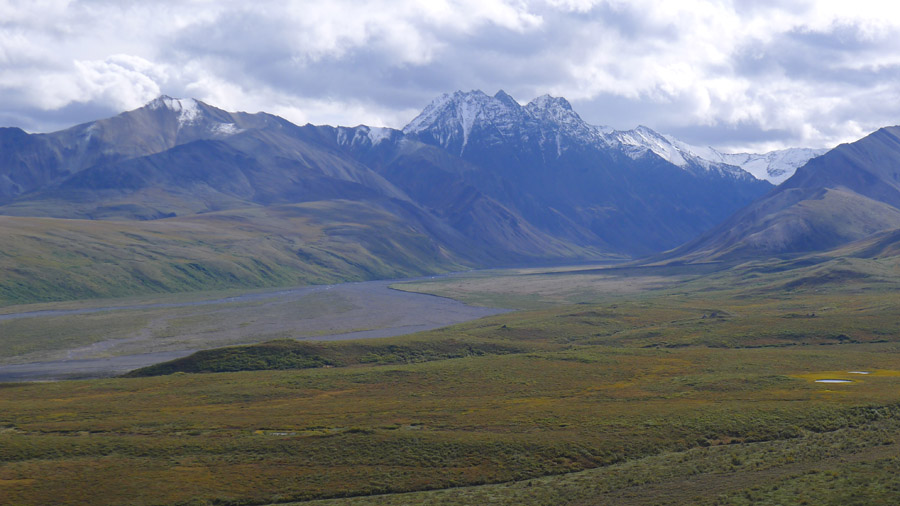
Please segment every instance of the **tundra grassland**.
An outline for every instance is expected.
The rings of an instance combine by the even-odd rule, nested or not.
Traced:
[[[830,260],[799,268],[754,265],[712,275],[684,270],[654,270],[645,287],[616,291],[635,272],[517,272],[469,278],[465,288],[444,279],[414,288],[436,292],[451,290],[461,299],[504,297],[498,286],[533,308],[409,336],[352,342],[295,344],[285,341],[208,351],[124,378],[0,386],[0,494],[9,504],[276,504],[317,500],[324,504],[562,504],[751,504],[897,504],[900,445],[900,303],[895,265],[886,260],[854,261],[848,266]],[[850,383],[818,383],[820,379],[846,380]]]
[[[373,204],[337,200],[214,212],[198,215],[147,221],[116,221],[0,216],[0,307],[32,303],[244,288],[278,287],[406,277],[459,270],[460,261],[393,215]]]

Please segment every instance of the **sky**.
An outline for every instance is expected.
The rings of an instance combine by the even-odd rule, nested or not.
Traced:
[[[141,0],[0,0],[0,126],[16,126],[31,132],[53,131],[139,107],[160,95],[197,99],[228,111],[271,112],[296,123],[403,127],[439,94],[459,90],[506,91],[523,104],[542,94],[566,97],[586,122],[626,130],[641,124],[691,143],[733,151],[761,152],[784,147],[830,147],[859,138],[883,126],[900,124],[900,4],[886,1],[672,0],[337,0],[323,1]]]

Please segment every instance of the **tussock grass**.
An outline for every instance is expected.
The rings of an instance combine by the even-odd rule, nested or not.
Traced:
[[[315,344],[281,341],[260,346],[215,350],[159,367],[160,376],[0,386],[0,489],[13,504],[259,504],[317,500],[366,504],[559,504],[642,504],[669,501],[678,504],[726,504],[857,501],[874,504],[896,503],[896,451],[900,433],[900,304],[894,291],[862,278],[843,291],[833,283],[789,291],[773,288],[798,273],[792,270],[749,279],[754,289],[738,289],[720,277],[688,278],[661,290],[611,296],[560,306],[543,301],[533,310],[500,315],[412,336],[362,342]],[[820,384],[813,380],[855,370],[873,371],[845,385]],[[193,374],[184,372],[229,369],[279,369]],[[515,290],[515,279],[501,281]]]

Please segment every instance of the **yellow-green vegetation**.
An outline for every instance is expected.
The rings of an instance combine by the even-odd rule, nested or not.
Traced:
[[[535,307],[415,335],[357,342],[305,343],[286,341],[213,350],[134,373],[161,375],[86,381],[0,385],[0,493],[10,504],[269,504],[319,500],[324,504],[650,504],[897,504],[899,495],[900,446],[900,302],[891,260],[827,259],[802,265],[753,264],[722,273],[652,270],[634,287],[616,291],[634,272],[492,273],[416,287],[472,299],[507,296]],[[784,285],[844,268],[863,275]],[[817,383],[821,379],[844,379],[850,383]]]
[[[33,302],[245,287],[270,287],[411,276],[458,269],[458,260],[422,233],[415,231],[396,216],[375,205],[339,200],[226,211],[153,221],[100,221],[0,216],[0,306]]]
[[[506,314],[417,335],[382,340],[309,344],[282,342],[212,351],[162,366],[154,372],[307,367],[303,369],[191,374],[40,384],[7,384],[0,389],[0,489],[11,504],[260,504],[347,497],[350,502],[470,504],[476,502],[519,504],[578,503],[642,504],[671,498],[672,502],[742,504],[758,500],[778,504],[794,499],[834,504],[855,494],[871,504],[896,502],[897,441],[900,434],[900,300],[879,284],[864,290],[811,289],[744,297],[730,290],[679,292],[684,286],[585,303]],[[815,383],[820,378],[851,378],[848,384]],[[842,489],[840,494],[827,494],[828,486]]]
[[[800,378],[814,362],[826,370],[863,362],[880,369],[897,363],[895,349],[867,350],[865,345],[848,345],[839,353],[803,349],[787,355],[780,349],[724,350],[628,350],[602,349],[464,358],[409,365],[165,376],[149,378],[9,386],[2,390],[1,483],[12,504],[177,504],[191,501],[242,504],[308,498],[405,491],[527,479],[629,462],[643,457],[729,443],[798,440],[837,429],[859,427],[897,416],[898,377],[875,376],[839,389]],[[878,444],[891,444],[898,432],[889,426]]]
[[[400,343],[385,343],[352,342],[340,344],[325,344],[321,342],[302,342],[285,338],[260,344],[207,350],[195,353],[187,357],[139,369],[126,374],[127,377],[157,376],[181,372],[196,373],[315,368],[324,367],[345,367],[350,365],[411,363],[474,356],[520,353],[531,348],[523,346],[519,347],[488,340],[427,339]]]
[[[854,427],[819,433],[807,433],[800,437],[763,442],[719,444],[660,454],[578,472],[506,483],[419,492],[291,503],[313,506],[369,505],[550,504],[611,504],[774,505],[797,504],[833,505],[861,504],[889,506],[895,504],[900,487],[900,461],[897,457],[897,435],[900,425],[896,418],[883,417]]]
[[[890,255],[871,258],[853,257],[862,253],[868,242],[861,242],[830,253],[785,260],[759,260],[731,266],[713,263],[700,265],[596,267],[575,267],[544,272],[528,269],[473,272],[468,275],[424,281],[398,283],[392,286],[397,289],[449,297],[472,304],[527,309],[535,309],[569,304],[602,303],[624,297],[630,300],[643,297],[656,298],[664,294],[677,297],[710,300],[717,294],[729,299],[776,300],[790,298],[802,301],[800,295],[830,293],[838,296],[900,289],[900,257],[889,248]],[[871,246],[878,251],[883,251],[883,246]]]

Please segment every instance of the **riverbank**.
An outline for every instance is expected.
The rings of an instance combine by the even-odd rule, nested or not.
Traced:
[[[124,305],[118,304],[72,309],[29,311],[0,315],[0,333],[5,337],[0,349],[0,381],[41,381],[62,379],[107,377],[190,354],[197,350],[221,346],[256,343],[279,338],[314,340],[368,339],[397,336],[446,326],[500,313],[507,310],[472,306],[447,298],[390,289],[390,285],[404,280],[383,280],[367,282],[311,286],[236,294],[214,299]]]

